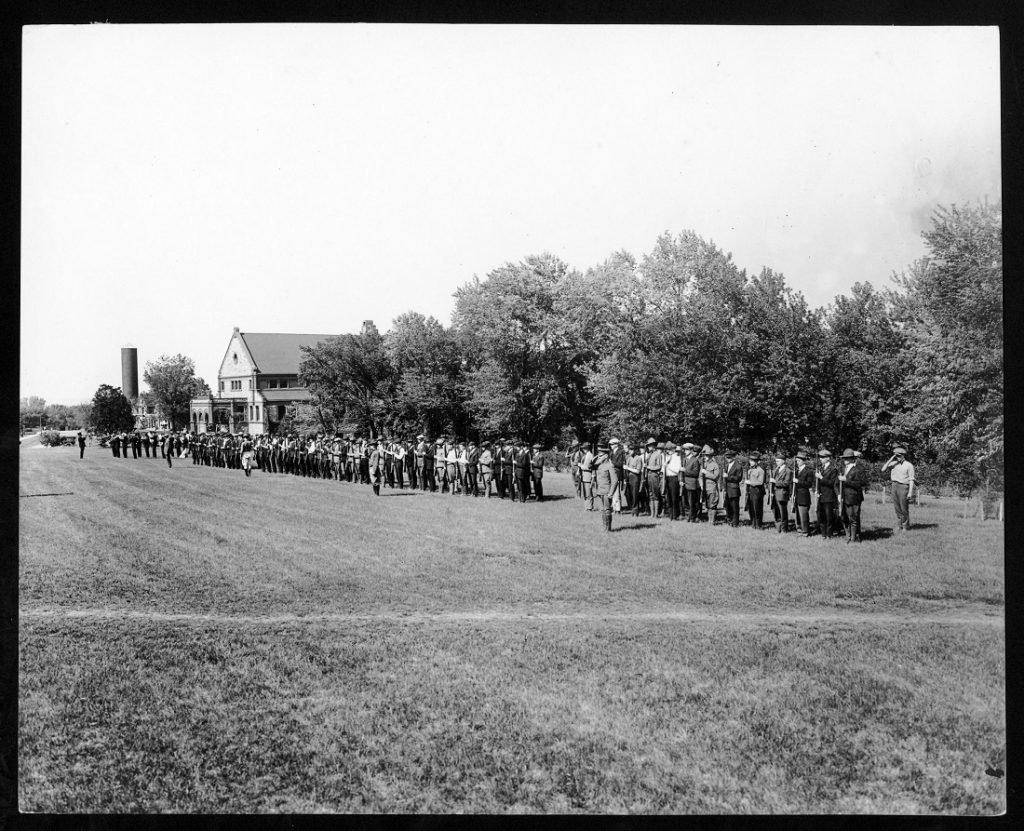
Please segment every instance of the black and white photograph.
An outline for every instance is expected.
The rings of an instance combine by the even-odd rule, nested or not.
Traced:
[[[25,814],[824,815],[999,817],[1008,810],[1000,28],[994,25],[528,25],[409,23],[96,23],[25,26],[21,32],[20,416],[18,433],[16,810]]]

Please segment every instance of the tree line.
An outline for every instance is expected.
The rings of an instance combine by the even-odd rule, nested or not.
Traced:
[[[861,281],[824,308],[813,308],[770,267],[752,275],[734,265],[731,255],[691,230],[661,236],[641,259],[621,250],[582,273],[547,253],[499,267],[457,289],[450,327],[413,310],[398,317],[383,335],[372,325],[303,350],[299,379],[311,390],[312,406],[291,414],[291,419],[372,435],[452,434],[471,438],[504,434],[551,446],[604,437],[685,439],[744,449],[825,445],[835,452],[851,446],[873,459],[886,459],[894,442],[909,444],[921,477],[962,490],[1003,486],[1002,204],[985,202],[937,207],[923,236],[927,254],[893,277],[885,291]]]

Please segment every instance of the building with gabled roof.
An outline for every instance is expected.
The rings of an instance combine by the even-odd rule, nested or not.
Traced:
[[[209,396],[192,399],[190,406],[190,428],[199,433],[222,429],[253,434],[272,433],[283,418],[289,406],[310,401],[309,390],[299,384],[298,375],[302,346],[311,346],[337,335],[282,333],[244,333],[235,327],[220,366],[216,385]]]

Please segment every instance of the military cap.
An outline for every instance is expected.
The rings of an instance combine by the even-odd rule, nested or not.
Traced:
[[[852,459],[856,458],[855,451],[851,448],[847,448],[843,451],[842,458],[845,459]]]
[[[417,440],[422,440],[425,438],[424,434],[418,434],[416,437]]]
[[[736,454],[734,450],[729,449],[724,452],[724,456],[727,458],[732,459],[730,458],[735,458]]]
[[[804,461],[808,460],[809,456],[808,456],[807,452],[801,449],[801,450],[797,452],[796,457],[797,458]]]
[[[538,443],[535,443],[532,445],[532,449],[542,449],[542,445]]]
[[[749,460],[756,462],[760,460],[760,453],[755,450],[748,454]]]
[[[824,449],[819,450],[817,455],[822,458],[831,457],[831,453],[826,449],[822,448]]]
[[[650,438],[649,438],[645,444],[645,446],[648,446],[653,444],[657,444],[656,440],[652,437]]]
[[[669,441],[661,445],[659,443],[659,447],[663,447],[667,450],[673,450],[677,447],[673,442]]]
[[[713,455],[714,451],[711,445],[705,444],[702,449],[702,455]]]
[[[587,442],[581,442],[580,445],[581,448],[585,448],[590,449],[591,445],[591,443]]]
[[[601,444],[597,447],[598,452],[608,453],[610,450],[610,446],[607,444]]]
[[[667,446],[665,442],[658,442],[656,445],[656,449],[663,449],[661,450],[667,449]]]
[[[435,442],[436,445],[441,445],[444,443],[442,439],[440,438],[438,438]]]
[[[684,449],[696,449],[696,447],[693,443],[687,442],[683,444],[680,446]]]
[[[481,447],[487,447],[491,446],[491,442],[484,440],[486,441],[481,442]]]
[[[787,455],[785,449],[781,447],[775,448],[774,455],[775,457],[784,459]]]
[[[617,438],[613,438],[609,440],[609,445],[615,445],[620,444],[619,440]]]
[[[907,451],[905,447],[901,445],[896,445],[893,450],[894,454],[899,455],[906,455]]]

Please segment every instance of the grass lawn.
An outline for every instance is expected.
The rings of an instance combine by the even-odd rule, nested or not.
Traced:
[[[193,467],[190,460],[116,459],[100,448],[26,448],[21,451],[19,801],[30,811],[796,812],[993,814],[1005,808],[1005,779],[985,775],[985,767],[1005,768],[1003,524],[959,517],[955,502],[912,506],[913,531],[893,538],[891,506],[867,497],[862,544],[621,516],[609,536],[572,495],[569,477],[547,474],[544,490],[560,498],[533,505],[394,491],[284,476]]]

